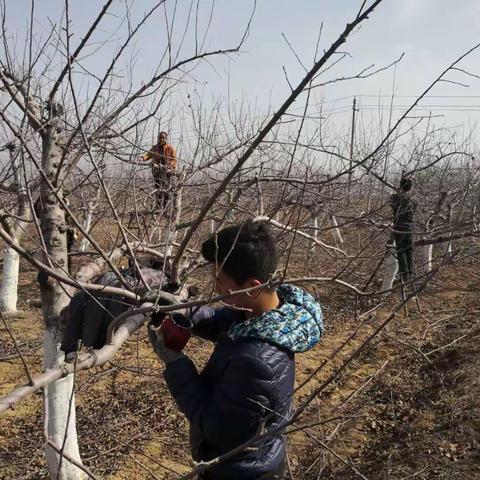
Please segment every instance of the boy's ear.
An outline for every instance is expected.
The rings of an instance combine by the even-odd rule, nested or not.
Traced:
[[[243,288],[248,288],[257,287],[263,284],[261,283],[263,282],[258,281],[260,280],[254,279],[253,278],[244,282],[242,285]]]
[[[249,288],[258,287],[263,283],[256,279],[251,279],[246,282],[245,283],[245,288]],[[247,292],[247,296],[254,298],[258,297],[262,290],[260,289],[251,292]]]

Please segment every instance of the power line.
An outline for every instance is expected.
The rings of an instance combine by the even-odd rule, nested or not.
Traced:
[[[480,112],[480,105],[461,105],[457,104],[449,105],[420,105],[413,108],[412,111],[427,111],[432,110],[437,112],[442,111],[456,113],[475,113]],[[358,98],[393,98],[412,98],[417,99],[420,95],[403,95],[381,94],[358,94],[339,97],[332,99],[321,100],[320,102],[310,103],[309,108],[321,107],[326,104],[330,104],[352,99],[356,96]],[[394,111],[405,110],[411,107],[411,104],[385,104],[381,103],[377,104],[362,104],[357,102],[357,108],[360,110],[388,110],[392,109]],[[349,112],[351,111],[350,101],[349,104],[338,105],[329,109],[327,108],[323,111],[326,119],[331,116]],[[426,95],[422,99],[480,99],[480,95]],[[175,137],[180,137],[184,140],[189,140],[196,137],[197,130],[193,128],[189,128],[182,131],[183,132],[173,130],[169,135]],[[235,130],[235,126],[229,126],[225,132],[219,132],[212,135],[218,136],[224,133],[230,133]],[[264,113],[253,115],[250,120],[263,118],[269,114],[265,111]],[[289,112],[304,110],[304,106],[300,106],[289,109]]]
[[[386,98],[384,97],[391,98],[393,95],[393,98],[418,98],[420,95],[409,95],[375,94],[357,94],[356,97],[365,97]],[[422,98],[480,98],[480,95],[427,95]]]

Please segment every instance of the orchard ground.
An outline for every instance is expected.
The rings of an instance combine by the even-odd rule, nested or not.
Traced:
[[[355,478],[382,479],[480,479],[480,271],[477,258],[472,256],[445,266],[420,296],[421,313],[412,300],[408,305],[408,316],[401,311],[389,326],[362,351],[339,378],[329,385],[307,409],[289,435],[289,462],[294,479],[351,479]],[[77,378],[77,421],[82,460],[98,477],[115,480],[126,479],[171,478],[191,470],[187,423],[170,396],[161,375],[161,366],[151,351],[146,338],[146,331],[143,327],[126,345],[116,359],[103,367],[80,373]],[[20,403],[0,418],[0,479],[39,479],[48,477],[43,452],[42,393],[38,392]],[[326,329],[323,340],[314,350],[297,356],[297,384],[302,383],[357,327],[354,298],[348,291],[322,285],[310,290],[318,296],[324,308]],[[19,292],[19,314],[7,320],[33,373],[41,372],[42,350],[42,311],[31,302],[39,296],[35,272],[22,259]],[[297,404],[333,372],[390,313],[399,300],[399,292],[362,300],[355,305],[359,314],[373,310],[355,338],[304,387],[296,395]],[[28,380],[4,326],[0,324],[0,396]],[[211,344],[194,338],[187,347],[187,353],[201,369],[211,351]],[[294,274],[305,268],[294,260],[289,270]]]

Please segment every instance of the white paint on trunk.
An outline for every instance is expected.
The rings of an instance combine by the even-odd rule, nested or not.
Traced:
[[[83,227],[85,231],[89,234],[91,229],[93,215],[97,209],[102,189],[99,184],[96,190],[94,199],[89,201],[88,204],[87,215],[86,215]],[[89,241],[85,238],[83,238],[80,244],[80,251],[83,252],[85,251],[89,244]]]
[[[92,212],[90,208],[89,210],[86,217],[85,222],[83,226],[84,230],[88,233],[90,233],[90,231],[92,220]],[[89,241],[84,237],[81,241],[79,249],[81,252],[85,252],[89,243]]]
[[[395,242],[394,242],[387,245],[387,249],[386,258],[384,262],[384,269],[383,280],[381,290],[388,290],[392,288],[394,280],[398,270],[398,263],[395,254]]]
[[[424,269],[427,273],[432,271],[433,248],[433,244],[429,244],[424,246]]]
[[[61,449],[65,443],[63,452],[81,464],[81,459],[77,440],[76,423],[75,399],[72,395],[74,384],[74,378],[71,374],[48,385],[45,394],[45,421],[49,439]],[[79,480],[87,478],[84,472],[64,458],[60,464],[60,454],[48,445],[45,450],[50,478],[61,480]],[[60,348],[61,336],[57,329],[47,328],[44,332],[44,369],[55,367],[64,360],[64,355]],[[60,471],[57,475],[60,466]]]
[[[450,241],[448,242],[446,242],[446,254],[447,258],[450,258],[452,255],[453,251],[452,246],[452,242]]]
[[[313,218],[312,216],[312,225],[313,231],[312,236],[316,241],[318,238],[318,216],[314,216]],[[311,244],[311,249],[314,250],[316,245],[315,241],[312,241]]]
[[[258,210],[258,214],[259,216],[263,216],[264,214],[264,204],[262,191],[260,187],[260,184],[257,180],[257,185],[256,183],[257,188],[257,192]]]
[[[44,430],[47,437],[60,449],[64,446],[64,452],[81,465],[75,422],[75,404],[73,394],[74,381],[72,376],[67,376],[50,384],[45,391],[44,404],[45,417]],[[45,325],[44,340],[44,367],[48,369],[62,361],[64,356],[59,349],[64,320],[61,312],[69,303],[69,289],[50,278],[42,275],[39,279]],[[47,262],[51,259],[55,269],[62,273],[64,268],[68,268],[68,260],[65,212],[60,203],[52,193],[46,181],[42,179],[40,196],[42,207],[40,214],[42,233],[46,249],[44,261]],[[62,152],[60,148],[62,140],[53,120],[42,138],[42,166],[47,178],[54,178],[58,173],[58,166],[61,162]],[[58,480],[71,480],[84,479],[85,475],[79,468],[72,464],[47,445],[45,450],[50,478]],[[64,193],[61,188],[56,191],[57,198],[62,198]]]
[[[18,289],[18,283],[20,256],[12,247],[7,247],[4,251],[2,281],[0,291],[0,311],[4,313],[15,313],[17,309]]]
[[[338,226],[338,223],[335,216],[331,214],[331,218],[332,226],[333,226],[332,233],[334,240],[337,245],[342,244],[344,243],[340,230]]]

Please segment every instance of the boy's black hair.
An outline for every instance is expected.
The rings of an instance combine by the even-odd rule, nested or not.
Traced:
[[[243,224],[228,227],[221,230],[204,242],[202,246],[202,255],[209,263],[217,263],[227,275],[240,284],[250,279],[255,279],[266,283],[273,275],[277,269],[278,259],[274,240],[266,223],[249,221]]]
[[[413,185],[413,181],[411,178],[407,177],[403,177],[400,182],[400,186],[401,190],[406,192],[411,190],[411,189]]]

